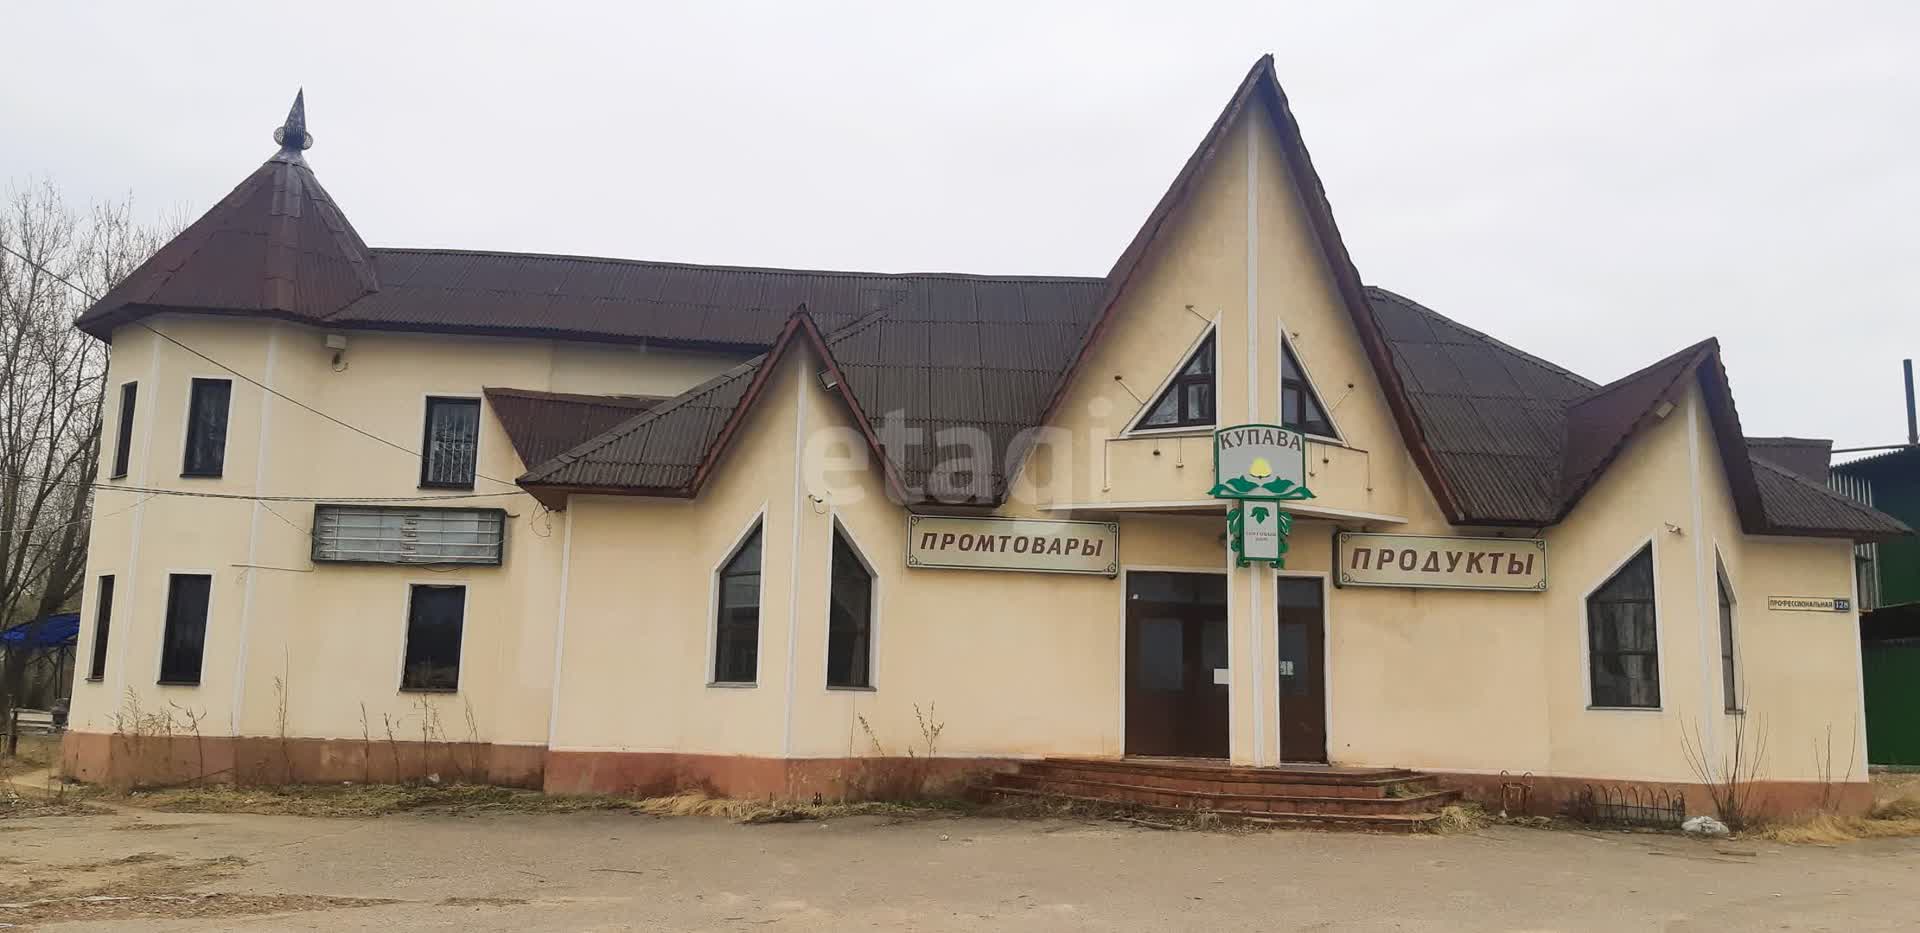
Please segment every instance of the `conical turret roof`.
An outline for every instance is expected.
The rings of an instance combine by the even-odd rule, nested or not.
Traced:
[[[284,124],[273,132],[280,149],[202,217],[185,229],[81,316],[77,326],[99,338],[108,339],[116,326],[158,311],[200,311],[266,314],[316,322],[379,289],[373,261],[367,247],[306,164],[303,153],[314,141],[306,126],[303,91],[297,95]]]

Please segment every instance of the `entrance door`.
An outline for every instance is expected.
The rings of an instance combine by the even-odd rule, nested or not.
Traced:
[[[1278,656],[1280,749],[1283,762],[1327,762],[1327,736],[1325,716],[1325,607],[1322,577],[1278,577]]]
[[[1228,667],[1226,578],[1223,574],[1148,572],[1127,573],[1126,646],[1126,755],[1228,758],[1228,689],[1225,674]]]

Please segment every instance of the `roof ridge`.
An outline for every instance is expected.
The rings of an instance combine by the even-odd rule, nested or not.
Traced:
[[[1628,385],[1662,367],[1670,364],[1690,355],[1698,356],[1702,354],[1717,349],[1717,339],[1710,337],[1665,356],[1628,374],[1597,387],[1585,395],[1568,401],[1568,406],[1586,403]]]
[[[1912,531],[1905,523],[1864,503],[1842,494],[1828,487],[1811,481],[1793,471],[1749,451],[1749,460],[1778,474],[1791,481],[1844,504],[1862,516],[1873,519],[1886,519],[1891,518],[1902,527]]]
[[[540,475],[552,472],[555,468],[575,462],[583,457],[684,406],[692,400],[714,392],[743,376],[749,376],[767,359],[767,353],[762,354],[734,366],[697,385],[650,408],[568,449],[536,467],[532,467],[515,481],[519,483],[537,482]]]
[[[656,260],[574,254],[454,248],[369,246],[372,253],[396,253],[503,257],[588,262],[708,271],[718,271],[807,276],[894,279],[921,279],[932,278],[979,281],[1097,284],[1106,281],[1100,276],[1036,275],[949,272],[883,272],[848,270],[832,270],[702,263],[668,260]]]
[[[1520,349],[1508,343],[1441,313],[1412,299],[1379,285],[1366,285],[1366,290],[1377,294],[1405,307],[1442,320],[1524,360],[1584,384],[1590,389],[1599,388],[1600,384],[1565,367]]]

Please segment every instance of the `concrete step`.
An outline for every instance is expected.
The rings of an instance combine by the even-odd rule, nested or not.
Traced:
[[[1052,773],[1017,773],[995,774],[992,783],[995,788],[1016,789],[1067,797],[1082,797],[1147,806],[1251,813],[1376,815],[1431,812],[1458,799],[1458,791],[1421,791],[1399,796],[1366,796],[1326,795],[1296,792],[1307,785],[1280,785],[1289,789],[1283,793],[1275,793],[1270,785],[1252,793],[1178,789],[1136,783],[1117,773],[1112,780],[1067,779]]]
[[[1206,811],[1223,820],[1254,825],[1315,829],[1393,833],[1412,833],[1428,831],[1439,815],[1432,813],[1356,815],[1351,814],[1224,810]],[[1105,798],[1060,794],[1010,787],[988,786],[982,792],[989,799],[1026,799],[1066,801],[1097,806],[1121,807],[1174,817],[1191,817],[1197,811],[1187,807],[1119,803]]]
[[[1432,777],[1403,769],[1258,768],[1226,765],[1173,764],[1132,759],[1046,759],[1022,763],[1019,773],[1056,780],[1071,781],[1114,782],[1173,791],[1214,794],[1287,795],[1329,797],[1384,798],[1422,794],[1435,789]]]

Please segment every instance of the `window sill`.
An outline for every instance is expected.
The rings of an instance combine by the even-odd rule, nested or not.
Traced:
[[[472,492],[475,488],[475,484],[471,483],[463,484],[444,484],[420,483],[416,488],[422,490],[461,491],[465,491]]]
[[[1745,716],[1747,711],[1744,709],[1726,709],[1723,714],[1730,716]]]
[[[728,689],[748,689],[757,688],[757,682],[737,682],[713,681],[705,685],[709,688]]]
[[[223,478],[223,472],[183,472],[178,475],[183,479],[216,479]]]
[[[83,679],[88,683],[102,683],[104,680],[104,676],[90,676]]]
[[[201,685],[199,681],[169,680],[158,680],[155,685],[166,687],[192,687],[196,688]]]
[[[877,692],[877,688],[873,686],[829,685],[824,688],[828,691],[833,692],[858,692],[873,693]]]
[[[119,481],[127,479],[129,473],[122,473],[114,474],[107,477],[108,481]]]
[[[435,694],[445,694],[449,695],[458,693],[458,687],[415,687],[401,686],[397,692],[404,693]]]
[[[1216,429],[1217,425],[1190,425],[1188,426],[1172,426],[1156,428],[1138,428],[1124,432],[1118,439],[1145,437],[1179,437],[1186,436],[1201,437],[1211,435]]]
[[[1585,708],[1589,711],[1625,712],[1644,713],[1663,713],[1663,707],[1625,706],[1603,706],[1590,704]]]

